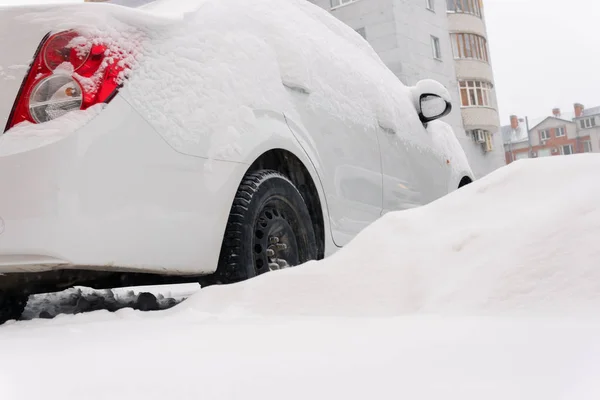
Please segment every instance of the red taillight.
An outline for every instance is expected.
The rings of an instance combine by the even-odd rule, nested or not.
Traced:
[[[47,36],[41,42],[29,71],[22,84],[11,113],[5,131],[22,122],[42,123],[51,120],[74,110],[84,110],[93,105],[110,101],[122,83],[123,72],[128,66],[124,60],[127,56],[126,52],[122,51],[113,43],[109,47],[102,39],[85,37],[74,31],[70,30]]]

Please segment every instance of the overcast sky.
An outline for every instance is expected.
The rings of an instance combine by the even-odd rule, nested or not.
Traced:
[[[508,115],[513,114],[534,118],[551,114],[552,108],[558,107],[565,112],[572,111],[574,102],[580,102],[588,108],[600,105],[600,55],[598,51],[600,40],[600,0],[484,0],[488,29],[488,34],[502,125],[509,124]]]
[[[514,114],[536,118],[548,115],[555,106],[566,112],[572,111],[574,102],[582,103],[588,108],[600,105],[600,55],[598,50],[600,23],[600,0],[484,0],[488,29],[489,42],[494,70],[501,122],[508,125],[508,116]],[[83,0],[0,0],[0,4],[79,2]]]

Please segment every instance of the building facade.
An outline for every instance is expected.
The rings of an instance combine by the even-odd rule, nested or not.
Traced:
[[[406,85],[413,85],[423,78],[432,78],[443,84],[452,94],[454,111],[444,119],[451,125],[469,160],[476,177],[481,177],[504,165],[503,141],[499,131],[499,121],[490,54],[487,39],[482,0],[309,0],[327,10],[361,34],[371,45],[391,71]]]
[[[478,158],[478,162],[484,171],[490,171],[504,165],[502,142],[502,136],[499,132],[500,125],[494,79],[489,48],[487,38],[484,9],[482,0],[446,0],[448,25],[459,90],[463,125],[467,136],[480,145],[485,155]]]
[[[580,140],[580,147],[583,152],[589,152],[600,153],[600,107],[591,108],[586,110],[582,104],[577,103],[575,106],[575,118],[572,120],[577,124]]]
[[[572,116],[563,115],[558,107],[552,110],[552,115],[540,119],[529,128],[525,119],[511,116],[511,125],[501,127],[504,140],[505,158],[507,164],[520,159],[544,157],[560,155],[568,155],[580,153],[600,152],[600,106],[586,111],[583,105],[576,102]]]

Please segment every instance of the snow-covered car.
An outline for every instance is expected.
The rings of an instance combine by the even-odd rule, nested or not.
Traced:
[[[23,295],[81,284],[97,287],[147,282],[197,280],[206,275],[206,283],[229,283],[332,254],[385,212],[428,204],[474,179],[465,156],[450,126],[438,119],[451,112],[450,93],[438,82],[426,79],[409,88],[399,81],[361,36],[322,9],[305,0],[163,0],[136,9],[100,3],[4,8],[0,13],[0,119],[7,124],[0,141],[0,286],[4,305],[21,304]]]

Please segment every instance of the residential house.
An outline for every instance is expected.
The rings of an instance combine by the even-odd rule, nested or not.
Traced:
[[[526,121],[526,120],[513,115],[509,118],[511,119],[511,124],[507,126],[502,126],[501,129],[502,134],[505,145],[505,159],[507,165],[513,161],[524,158],[529,158],[530,147],[530,143]]]
[[[558,108],[553,109],[552,114],[535,122],[529,128],[526,120],[513,115],[511,119],[511,125],[501,127],[505,150],[505,159],[507,164],[520,159],[572,154],[590,152],[600,152],[600,107],[593,108],[586,112],[582,104],[576,103],[574,107],[573,117],[563,115]]]
[[[586,110],[582,104],[575,104],[575,110],[576,114],[574,120],[577,125],[580,138],[580,146],[584,152],[589,152],[600,153],[600,107],[591,108]]]

